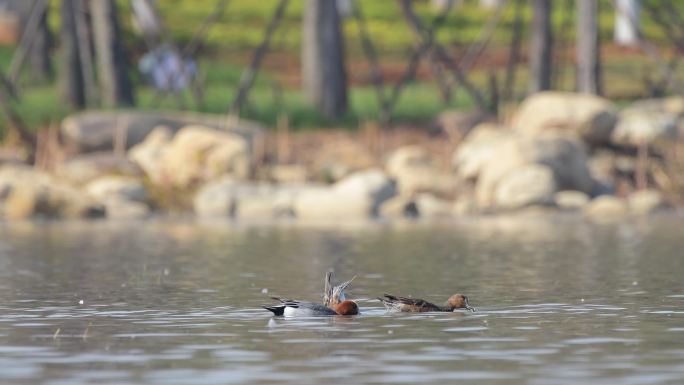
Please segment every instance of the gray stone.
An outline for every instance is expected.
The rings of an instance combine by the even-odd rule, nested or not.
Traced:
[[[389,219],[412,218],[419,217],[418,209],[414,199],[404,196],[398,195],[382,203],[380,207],[380,216]]]
[[[594,219],[606,221],[610,221],[622,218],[628,214],[628,209],[627,202],[623,199],[614,196],[604,195],[591,200],[587,206],[583,209],[584,214]]]
[[[22,219],[34,217],[61,218],[65,219],[78,218],[91,218],[102,217],[106,214],[104,207],[73,186],[60,179],[55,178],[50,175],[26,166],[5,165],[0,170],[0,202],[2,206],[2,214],[7,219]]]
[[[495,207],[503,209],[517,209],[532,205],[549,205],[553,203],[553,197],[557,188],[556,183],[552,169],[547,166],[536,164],[528,164],[514,170],[503,177],[496,186],[495,197]]]
[[[178,187],[186,188],[198,183],[210,180],[223,175],[230,175],[240,178],[246,178],[251,171],[251,151],[250,144],[243,136],[200,126],[188,126],[181,129],[174,137],[161,156],[161,164],[171,184]]]
[[[676,138],[677,132],[677,128],[679,117],[673,114],[665,113],[654,113],[635,107],[624,109],[620,114],[620,118],[611,136],[611,143],[619,145],[630,145],[635,146],[642,143],[649,144],[659,140]]]
[[[416,196],[415,200],[415,204],[420,218],[430,219],[445,218],[449,218],[453,216],[452,210],[453,202],[440,198],[428,193],[421,193]]]
[[[225,177],[208,183],[201,187],[193,199],[193,208],[195,213],[201,217],[222,217],[226,218],[234,216],[236,203],[235,190],[238,182],[231,178]]]
[[[157,184],[162,184],[169,181],[169,177],[165,175],[165,171],[163,163],[164,154],[172,138],[173,133],[167,126],[159,126],[154,129],[142,142],[136,145],[128,151],[128,157],[142,169],[151,181]]]
[[[547,166],[552,170],[557,190],[576,190],[591,193],[594,183],[587,165],[587,158],[583,145],[575,139],[551,134],[546,134],[535,138],[522,136],[504,142],[496,148],[496,156],[487,161],[483,168],[476,185],[475,196],[480,208],[490,208],[494,203],[494,197],[497,186],[504,177],[513,171],[529,164],[539,164]]]
[[[456,149],[452,157],[452,165],[456,171],[459,178],[463,180],[476,180],[479,176],[484,166],[493,158],[497,155],[496,150],[501,143],[514,139],[514,134],[511,130],[495,124],[490,123],[486,123],[477,126],[466,136],[464,141]]]
[[[554,202],[557,207],[564,210],[579,210],[584,208],[588,204],[591,199],[589,195],[581,191],[567,190],[557,192],[554,196]]]
[[[295,212],[297,217],[306,220],[317,220],[332,221],[342,219],[363,219],[378,215],[379,208],[383,202],[393,197],[396,193],[395,185],[381,170],[373,169],[353,173],[332,186],[314,186],[303,189],[297,196],[295,200]]]
[[[546,91],[537,93],[527,98],[521,105],[514,118],[514,125],[519,132],[534,136],[549,130],[562,130],[577,136],[590,144],[604,144],[609,142],[617,117],[617,112],[613,104],[608,100],[594,95],[552,91]]]
[[[120,219],[124,220],[135,219],[147,219],[151,214],[150,208],[145,204],[140,202],[123,199],[116,197],[109,197],[103,201],[106,211],[106,216],[110,219]]]
[[[126,139],[126,148],[130,148],[141,141],[155,128],[159,126],[165,126],[175,132],[188,125],[201,125],[218,130],[222,130],[242,136],[251,142],[263,134],[263,128],[257,124],[246,120],[234,121],[227,120],[224,115],[185,113],[138,111],[89,111],[69,116],[62,122],[61,133],[67,147],[80,152],[105,151],[111,151],[114,146],[114,136],[123,135]]]
[[[394,151],[388,159],[386,166],[388,174],[395,179],[397,186],[400,195],[409,196],[424,192],[435,194],[442,197],[453,197],[458,184],[456,177],[452,173],[439,170],[433,165],[430,157],[425,149],[419,146],[403,146]]]
[[[110,198],[117,198],[128,201],[146,202],[148,198],[146,189],[138,179],[122,176],[104,176],[92,181],[85,186],[85,190],[90,196],[99,201],[104,201]]]
[[[63,178],[74,184],[81,185],[103,176],[115,174],[136,177],[142,176],[143,173],[139,167],[124,156],[120,156],[110,152],[102,152],[100,153],[92,153],[77,156],[68,160],[59,166],[55,172],[58,177]]]
[[[628,198],[628,201],[630,212],[639,215],[645,215],[669,208],[667,202],[661,193],[655,190],[642,190],[633,192]]]

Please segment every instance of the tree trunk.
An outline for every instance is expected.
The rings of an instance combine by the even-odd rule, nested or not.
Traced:
[[[344,42],[335,1],[325,0],[307,0],[303,24],[302,67],[303,88],[307,96],[317,107],[322,114],[329,118],[338,118],[345,114],[347,109],[347,92],[346,73],[344,63]]]
[[[77,9],[75,0],[62,0],[61,9],[61,30],[60,34],[61,48],[60,82],[63,100],[67,102],[72,108],[81,108],[85,106],[84,80],[79,53],[79,43],[77,31]]]
[[[36,28],[32,31],[28,31],[28,22],[31,16],[31,12],[37,8],[41,8],[38,3],[32,0],[11,0],[6,4],[13,10],[19,14],[21,22],[22,40],[24,34],[29,33],[33,34],[32,39],[31,46],[28,53],[29,65],[32,80],[45,80],[51,77],[52,73],[52,64],[50,58],[50,50],[52,46],[52,37],[47,20],[48,18],[49,7],[45,7],[39,16],[39,21]]]
[[[125,56],[121,40],[121,36],[116,5],[114,0],[97,0],[90,1],[90,5],[99,79],[101,100],[105,106],[110,107],[121,105],[133,105],[134,99],[132,85],[126,70]]]
[[[551,0],[533,0],[533,6],[534,10],[531,42],[529,63],[530,67],[529,88],[530,93],[551,89],[552,69],[553,37],[551,16],[552,6]]]
[[[598,0],[577,0],[577,41],[576,52],[577,72],[576,76],[577,82],[577,90],[582,93],[598,94],[602,94],[600,53],[598,15]]]
[[[635,46],[639,44],[639,33],[638,31],[640,23],[639,15],[640,5],[640,0],[617,0],[614,2],[615,10],[614,38],[615,44],[626,46]]]
[[[41,16],[37,33],[29,54],[29,58],[30,72],[33,79],[46,80],[51,78],[53,73],[52,63],[50,59],[50,53],[52,46],[52,36],[48,22],[49,7],[47,7]]]

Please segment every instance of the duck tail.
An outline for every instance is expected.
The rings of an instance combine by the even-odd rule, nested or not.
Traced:
[[[281,305],[277,305],[275,306],[261,306],[265,309],[271,311],[274,315],[279,316],[285,315],[284,314],[284,312],[285,306]]]

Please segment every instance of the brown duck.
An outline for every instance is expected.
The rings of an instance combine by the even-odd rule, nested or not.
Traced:
[[[460,294],[455,294],[450,297],[449,298],[444,306],[439,306],[421,299],[416,299],[404,297],[399,297],[387,294],[384,294],[383,298],[377,298],[381,301],[388,311],[399,312],[451,312],[460,309],[466,309],[474,312],[475,310],[469,303],[467,296]]]

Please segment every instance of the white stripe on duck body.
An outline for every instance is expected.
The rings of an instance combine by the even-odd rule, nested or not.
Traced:
[[[352,301],[344,301],[336,305],[329,307],[322,304],[306,301],[291,300],[287,299],[282,299],[275,297],[270,297],[280,303],[273,306],[264,306],[264,308],[272,312],[275,316],[296,317],[327,316],[344,315],[358,315],[358,307],[356,303]]]

